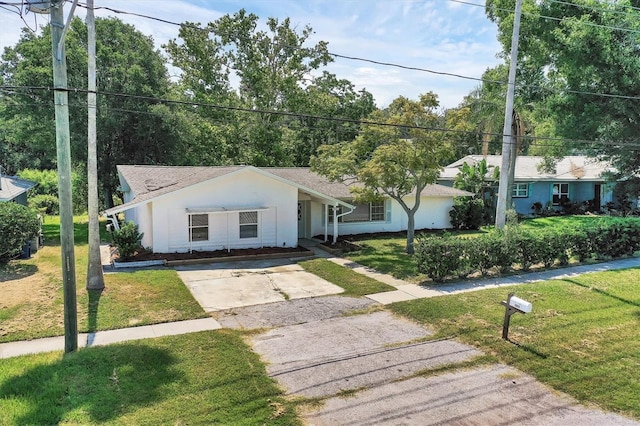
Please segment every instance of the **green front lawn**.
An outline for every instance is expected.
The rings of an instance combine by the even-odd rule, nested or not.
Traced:
[[[311,260],[298,262],[305,270],[314,274],[346,290],[340,295],[349,296],[363,296],[376,293],[396,290],[395,287],[388,285],[330,261],[325,259],[315,259]]]
[[[244,342],[240,333],[229,331],[210,331],[85,349],[63,356],[58,352],[0,360],[0,425],[90,424],[147,425],[210,425],[214,424],[235,425],[299,425],[292,403],[285,400],[273,380],[268,377],[264,365]]]
[[[604,409],[626,414],[640,420],[640,381],[637,376],[640,363],[640,340],[638,334],[640,315],[639,269],[625,270],[583,275],[575,278],[432,298],[394,304],[390,307],[396,312],[407,316],[436,329],[436,338],[453,336],[494,356],[496,360],[513,366],[532,375],[541,381],[586,403],[596,404]],[[501,339],[504,309],[500,303],[512,291],[519,297],[533,303],[533,313],[525,315],[517,314],[512,317],[509,336],[517,345]]]
[[[206,317],[205,313],[173,269],[148,270],[135,272],[121,272],[104,275],[106,289],[101,292],[89,292],[85,290],[88,258],[88,247],[86,243],[86,218],[76,218],[76,236],[75,257],[78,327],[80,332],[87,332]],[[45,246],[29,260],[12,261],[0,271],[0,342],[23,340],[64,334],[61,254],[59,244],[59,219],[47,216],[44,226]]]

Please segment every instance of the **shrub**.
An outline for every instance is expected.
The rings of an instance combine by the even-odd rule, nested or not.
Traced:
[[[143,237],[143,233],[139,233],[138,225],[132,222],[124,223],[119,230],[114,231],[113,236],[113,240],[115,245],[118,250],[119,255],[122,260],[126,260],[132,257],[137,250],[141,248],[141,241]]]
[[[45,194],[41,194],[29,198],[29,207],[36,210],[41,213],[49,215],[59,215],[59,201],[57,197],[52,195]]]
[[[448,276],[457,275],[460,268],[460,259],[464,255],[462,239],[446,234],[442,236],[418,237],[414,257],[417,267],[420,272],[425,274],[434,281],[441,282]]]
[[[474,270],[480,272],[482,276],[486,276],[490,269],[498,265],[501,252],[502,238],[494,232],[486,234],[483,234],[477,237],[468,240],[466,246],[467,255],[469,260],[470,267]]]
[[[6,263],[20,254],[24,245],[38,235],[40,231],[40,224],[37,213],[25,206],[11,202],[2,202],[0,205],[0,264]]]
[[[531,266],[542,262],[542,251],[545,244],[544,238],[541,234],[533,232],[518,232],[513,236],[516,249],[516,256],[515,263],[519,263],[524,271],[530,270]]]
[[[592,257],[594,251],[593,247],[594,247],[593,241],[587,231],[587,227],[581,227],[576,229],[572,229],[568,234],[566,242],[567,247],[572,256],[576,256],[581,263]]]
[[[542,239],[539,246],[540,254],[540,260],[546,268],[553,266],[556,261],[562,265],[567,265],[569,260],[568,251],[571,231],[561,230],[551,230],[539,235]]]
[[[452,208],[449,213],[452,225],[456,229],[464,229],[468,230],[475,229],[479,229],[483,224],[484,219],[485,207],[483,200],[476,198],[460,197],[455,200]]]

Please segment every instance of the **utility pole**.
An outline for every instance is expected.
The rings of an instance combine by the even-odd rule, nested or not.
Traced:
[[[94,6],[94,0],[87,0],[87,11],[86,20],[88,35],[88,159],[87,163],[88,183],[88,213],[89,219],[88,230],[89,238],[88,245],[89,251],[86,290],[104,290],[104,279],[100,251],[99,217],[97,171],[97,155],[96,104],[96,40]]]
[[[77,312],[73,219],[69,119],[67,81],[67,69],[64,45],[64,40],[66,29],[64,23],[63,8],[64,0],[53,1],[50,9],[51,17],[50,21],[52,38],[54,93],[58,178],[60,217],[60,231],[62,262],[64,307],[65,353],[77,351],[78,345]],[[78,0],[75,0],[69,19],[70,20]]]
[[[500,229],[504,228],[506,221],[506,212],[509,207],[508,202],[513,181],[512,174],[512,157],[517,154],[515,145],[516,141],[512,127],[513,119],[513,111],[518,50],[520,21],[522,9],[522,0],[516,0],[510,58],[510,64],[508,80],[508,88],[506,102],[503,132],[502,161],[499,184],[495,226]]]

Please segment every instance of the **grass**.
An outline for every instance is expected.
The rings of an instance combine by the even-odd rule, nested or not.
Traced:
[[[572,215],[574,216],[557,216],[543,217],[524,220],[521,225],[526,228],[558,227],[562,227],[566,228],[592,224],[595,222],[601,222],[606,223],[615,222],[621,219],[621,217],[603,216]],[[640,217],[626,217],[625,220],[634,220],[640,222]]]
[[[363,296],[376,293],[395,290],[395,288],[369,277],[365,276],[350,269],[334,263],[325,259],[312,259],[314,260],[303,261],[299,263],[305,270],[314,274],[346,290],[340,295],[349,296]]]
[[[399,303],[390,306],[392,310],[435,328],[437,332],[435,338],[456,336],[459,340],[477,347],[497,360],[526,372],[556,389],[571,395],[585,404],[593,403],[604,409],[628,415],[640,420],[640,381],[636,378],[640,363],[640,340],[636,337],[640,322],[640,294],[637,290],[637,283],[640,279],[640,269],[623,270],[583,275],[575,278],[550,281],[523,286],[487,290]],[[498,303],[505,299],[510,291],[533,304],[533,313],[525,315],[516,314],[512,317],[509,336],[516,344],[501,339],[504,307]]]
[[[0,425],[53,424],[140,424],[207,425],[214,424],[237,425],[299,425],[293,403],[286,401],[272,379],[267,376],[265,366],[243,341],[241,333],[229,331],[210,331],[90,348],[63,356],[58,352],[0,360]]]
[[[205,317],[205,313],[173,270],[167,269],[105,274],[105,290],[101,292],[89,292],[85,290],[88,250],[86,242],[86,219],[79,218],[74,226],[81,231],[75,233],[76,287],[79,332],[87,332]],[[52,244],[59,240],[59,221],[48,216],[43,227],[46,245],[32,259],[11,262],[8,266],[0,270],[0,319],[0,342],[23,340],[64,334],[61,258],[60,247]],[[85,238],[84,243],[77,240]]]
[[[380,272],[390,274],[397,278],[416,282],[421,280],[422,277],[418,275],[412,256],[407,254],[405,250],[406,246],[406,238],[390,237],[380,237],[372,239],[366,239],[358,240],[358,244],[364,247],[362,250],[347,253],[346,257],[351,260]]]

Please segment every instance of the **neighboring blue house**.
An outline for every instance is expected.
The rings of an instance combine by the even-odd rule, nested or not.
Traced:
[[[0,175],[0,202],[12,201],[27,206],[27,191],[36,185],[34,182],[25,180],[12,176]]]
[[[557,162],[553,173],[539,172],[539,165],[543,162],[543,157],[529,156],[519,156],[516,160],[512,198],[513,204],[516,211],[521,214],[528,215],[533,213],[533,206],[537,201],[544,207],[550,206],[560,208],[561,203],[565,201],[578,202],[592,202],[593,210],[598,210],[607,203],[613,201],[613,188],[615,183],[606,181],[602,176],[604,172],[612,170],[609,164],[586,156],[567,156]],[[464,163],[474,165],[485,159],[492,176],[494,166],[501,167],[503,157],[499,155],[469,155],[445,167],[438,180],[439,184],[452,186],[455,179]]]

